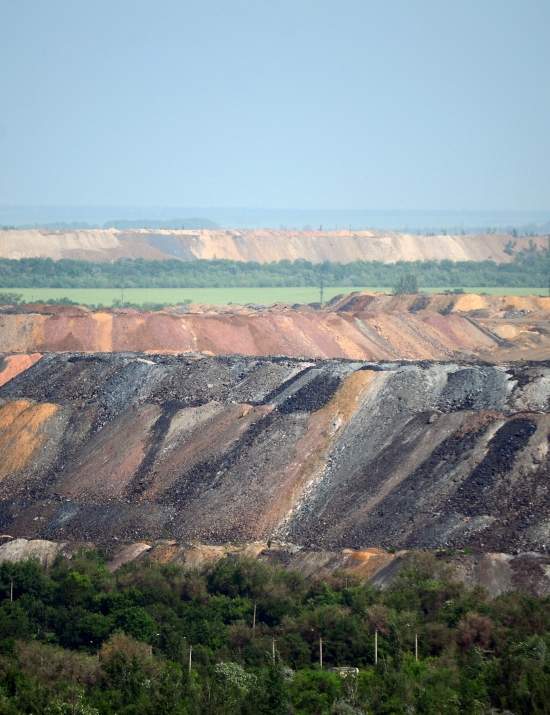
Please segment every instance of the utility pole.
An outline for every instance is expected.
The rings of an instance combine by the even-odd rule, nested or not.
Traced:
[[[374,660],[376,666],[378,663],[378,631],[376,628],[375,632],[374,645]]]
[[[124,305],[125,297],[125,292],[126,282],[125,278],[126,278],[125,272],[126,270],[126,266],[124,266],[123,269],[121,279],[121,307],[125,306]]]
[[[415,660],[418,661],[418,635],[419,634],[415,633]]]
[[[189,674],[191,674],[192,668],[192,645],[190,645],[189,647],[189,651],[188,670]]]
[[[10,602],[13,602],[13,578],[11,578],[10,581]]]
[[[322,671],[323,667],[323,642],[322,637],[319,637],[319,658],[320,668]]]
[[[273,636],[272,641],[272,660],[273,664],[275,664],[276,658],[275,641],[275,639]]]
[[[253,613],[253,621],[252,625],[253,635],[255,635],[256,621],[256,616],[257,606],[256,602],[254,602]]]

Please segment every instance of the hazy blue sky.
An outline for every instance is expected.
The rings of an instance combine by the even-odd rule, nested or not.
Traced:
[[[550,0],[157,0],[0,0],[0,204],[134,205],[438,209],[550,209]]]

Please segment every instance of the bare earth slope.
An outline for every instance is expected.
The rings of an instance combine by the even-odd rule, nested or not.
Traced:
[[[510,262],[513,257],[507,247],[512,241],[515,251],[526,249],[533,243],[540,248],[546,247],[545,237],[513,238],[509,235],[440,235],[434,236],[373,231],[296,231],[263,229],[251,230],[164,230],[138,229],[129,231],[113,229],[50,231],[42,229],[22,229],[18,230],[0,230],[0,258],[48,257],[54,259],[69,258],[98,261],[111,261],[119,258],[174,259],[188,260],[212,258],[264,262],[303,259],[313,262],[334,261],[345,263],[358,260],[391,262],[436,259],[449,259],[455,261],[470,261],[493,260],[497,262]]]
[[[173,310],[149,313],[132,310],[93,311],[83,308],[43,306],[26,306],[2,309],[0,313],[0,351],[7,353],[33,353],[65,351],[104,352],[120,351],[183,352],[203,352],[211,354],[282,355],[297,357],[368,359],[375,360],[411,359],[447,359],[457,357],[478,357],[492,361],[516,359],[541,359],[550,357],[550,298],[428,295],[397,297],[359,293],[337,300],[321,311],[305,307],[294,309],[284,306],[262,309],[232,307],[220,308],[194,307],[184,313]]]
[[[550,537],[549,434],[550,362],[496,366],[452,363],[378,363],[177,356],[57,354],[44,356],[0,387],[0,529],[10,535],[58,540],[127,541],[167,538],[217,543],[280,540],[326,548],[381,546],[397,547],[472,546],[489,551],[547,551]]]

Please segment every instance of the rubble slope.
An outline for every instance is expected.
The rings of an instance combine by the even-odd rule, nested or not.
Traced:
[[[498,365],[425,362],[395,363],[161,355],[123,354],[47,354],[0,387],[0,427],[2,458],[0,477],[0,521],[3,534],[61,541],[136,541],[167,538],[215,543],[279,540],[326,549],[377,547],[476,547],[486,551],[548,551],[550,532],[549,434],[550,362]]]
[[[392,584],[403,568],[409,567],[412,560],[422,552],[411,550],[389,551],[378,548],[328,550],[304,547],[289,543],[261,542],[216,545],[199,543],[179,543],[174,540],[162,540],[115,544],[102,552],[108,559],[107,568],[114,572],[130,562],[172,564],[191,570],[202,570],[225,558],[239,558],[256,559],[300,572],[305,577],[328,577],[335,572],[348,575],[383,589]],[[469,550],[443,550],[436,551],[438,561],[446,564],[454,578],[470,587],[481,586],[493,597],[515,590],[541,597],[550,596],[550,555],[531,552],[511,554],[482,552]],[[34,558],[47,567],[60,555],[70,558],[82,548],[94,548],[94,544],[78,542],[56,542],[39,539],[30,540],[5,536],[0,545],[0,564]]]

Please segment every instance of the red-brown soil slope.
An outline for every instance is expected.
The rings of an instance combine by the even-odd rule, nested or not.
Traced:
[[[0,350],[6,353],[149,351],[154,352],[200,352],[217,355],[227,354],[384,360],[401,359],[442,359],[471,356],[493,361],[504,359],[543,359],[550,356],[549,298],[526,297],[448,296],[390,296],[360,293],[337,300],[321,311],[306,307],[292,309],[284,306],[262,309],[231,307],[219,308],[193,307],[187,312],[168,310],[157,312],[141,312],[134,310],[110,310],[92,311],[84,308],[41,306],[6,307],[0,313]]]
[[[539,248],[547,246],[545,237],[513,238],[509,235],[422,235],[375,231],[297,231],[264,229],[248,230],[159,230],[145,229],[127,230],[107,229],[52,231],[41,229],[22,229],[18,230],[0,230],[0,258],[49,257],[53,259],[69,258],[100,261],[108,261],[120,258],[141,258],[154,260],[173,259],[189,260],[200,259],[223,259],[264,262],[303,259],[313,262],[332,261],[346,263],[358,260],[391,262],[442,259],[457,261],[471,261],[492,260],[499,262],[510,262],[514,256],[509,247],[512,241],[515,252],[527,249],[534,244]]]

